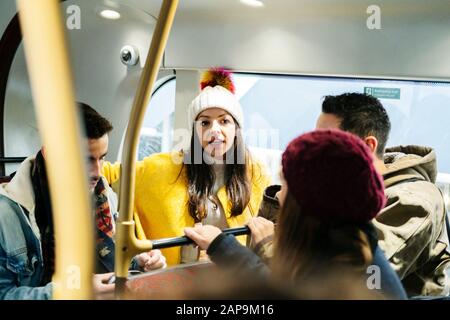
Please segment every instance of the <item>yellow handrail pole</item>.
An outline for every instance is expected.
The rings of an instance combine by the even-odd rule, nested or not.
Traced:
[[[59,0],[17,0],[21,29],[23,34],[25,53],[37,116],[39,130],[45,150],[46,164],[52,202],[55,236],[56,269],[53,279],[53,299],[92,299],[93,247],[93,226],[84,158],[82,146],[82,138],[77,111],[75,107],[71,74]]]
[[[119,220],[117,226],[117,236],[115,261],[116,285],[117,290],[120,291],[128,274],[128,267],[132,257],[138,252],[151,249],[151,241],[147,240],[138,240],[135,235],[134,230],[133,212],[134,206],[135,170],[136,153],[140,132],[145,114],[146,108],[150,100],[153,86],[157,76],[167,41],[177,8],[178,0],[164,0],[162,4],[144,68],[142,72],[139,84],[133,104],[129,122],[126,133],[122,158],[119,207]]]

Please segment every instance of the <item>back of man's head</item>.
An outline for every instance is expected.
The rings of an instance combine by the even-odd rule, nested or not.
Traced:
[[[326,96],[322,105],[322,113],[331,114],[337,117],[341,120],[340,129],[355,134],[363,139],[369,136],[374,136],[378,141],[378,145],[376,150],[376,154],[378,158],[382,159],[388,138],[391,126],[387,112],[378,99],[369,95],[358,93],[347,93],[335,96]]]
[[[88,139],[98,139],[110,132],[113,128],[112,124],[108,120],[101,116],[98,112],[88,105],[79,101],[77,104],[80,110],[86,133]]]

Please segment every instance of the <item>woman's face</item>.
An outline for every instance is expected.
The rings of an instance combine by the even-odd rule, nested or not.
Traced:
[[[202,111],[197,118],[195,125],[197,134],[204,150],[213,158],[222,160],[225,154],[233,145],[236,134],[236,125],[232,116],[224,110],[220,108],[213,108]]]

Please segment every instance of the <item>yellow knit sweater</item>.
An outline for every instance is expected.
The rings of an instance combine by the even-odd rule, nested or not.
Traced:
[[[152,155],[137,163],[136,168],[135,203],[135,212],[134,217],[136,224],[136,231],[139,239],[157,239],[184,235],[183,227],[194,226],[194,220],[188,212],[188,193],[187,178],[184,170],[180,173],[182,166],[180,153],[162,153]],[[264,172],[261,164],[253,162],[251,178],[251,196],[249,204],[241,215],[233,217],[229,216],[231,207],[227,197],[225,186],[220,189],[217,195],[223,207],[229,227],[243,226],[251,216],[256,216],[262,199],[264,190],[270,183],[269,178]],[[103,174],[110,184],[116,183],[120,176],[120,163],[113,164],[106,162],[103,166]],[[180,247],[161,250],[167,259],[168,266],[180,263],[181,253]],[[246,236],[242,236],[237,239],[245,245]]]

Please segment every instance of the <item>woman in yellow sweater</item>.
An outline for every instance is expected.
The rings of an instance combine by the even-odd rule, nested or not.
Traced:
[[[210,69],[203,75],[200,94],[193,100],[188,109],[188,117],[191,133],[189,150],[172,153],[154,154],[138,162],[136,172],[135,201],[135,217],[137,236],[142,239],[155,239],[185,235],[183,229],[198,223],[212,224],[220,228],[243,226],[250,217],[257,215],[264,189],[269,185],[269,177],[264,172],[262,165],[252,160],[245,146],[241,132],[243,121],[242,109],[235,95],[230,73],[223,69]],[[198,261],[199,249],[190,245],[162,250],[167,259],[168,265]],[[120,176],[120,165],[105,163],[103,167],[103,174],[110,184],[114,183]],[[241,235],[238,240],[245,244],[246,237]]]

